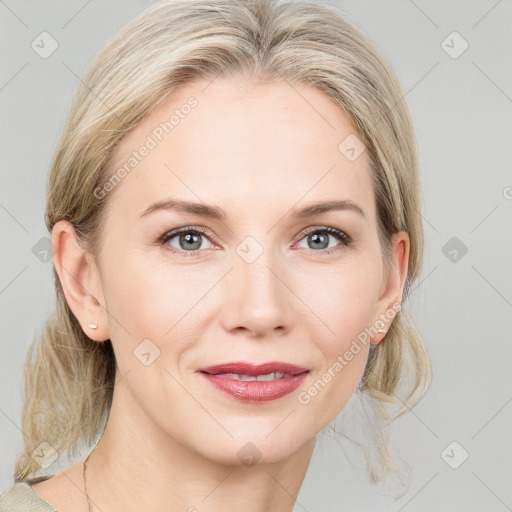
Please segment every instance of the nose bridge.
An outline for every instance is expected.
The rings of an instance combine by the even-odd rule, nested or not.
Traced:
[[[257,335],[269,334],[276,329],[282,330],[288,328],[291,319],[290,310],[290,293],[284,283],[283,266],[276,256],[276,251],[249,235],[236,247],[233,253],[233,269],[229,274],[224,289],[224,310],[223,319],[227,329],[245,328]]]

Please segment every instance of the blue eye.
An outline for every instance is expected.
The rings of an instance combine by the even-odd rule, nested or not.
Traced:
[[[200,249],[207,249],[216,247],[206,235],[206,229],[199,227],[184,227],[165,233],[157,242],[172,251],[187,257],[193,257],[200,256]],[[352,238],[342,231],[329,227],[316,227],[302,234],[301,241],[306,239],[306,243],[311,246],[305,248],[321,254],[329,254],[341,249],[343,247],[349,247],[353,242]],[[336,238],[340,243],[331,246],[330,238]],[[206,240],[206,248],[204,242]]]
[[[340,249],[343,246],[349,247],[352,243],[352,239],[345,233],[334,228],[328,227],[323,227],[321,228],[315,228],[303,234],[304,235],[301,241],[305,239],[307,244],[311,244],[313,251],[328,254]],[[333,237],[342,243],[334,245],[330,245],[329,237]],[[310,246],[305,248],[312,248]]]
[[[210,240],[206,237],[204,228],[192,228],[186,227],[166,233],[159,241],[161,245],[167,244],[177,251],[183,253],[184,256],[196,256],[199,249],[212,248],[210,247],[204,247],[203,241],[206,240],[211,244]],[[177,246],[169,243],[171,241],[175,241],[172,239],[176,239]]]

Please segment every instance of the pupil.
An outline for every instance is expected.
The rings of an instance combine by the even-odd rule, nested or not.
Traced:
[[[198,249],[201,245],[199,236],[195,234],[188,233],[180,237],[181,242],[188,246],[188,249]],[[324,234],[316,233],[310,234],[309,239],[313,244],[319,244],[320,246],[315,248],[319,248],[323,249],[327,247],[328,243],[328,236]]]
[[[180,236],[182,242],[186,242],[186,245],[185,243],[187,249],[194,248],[199,248],[201,244],[200,243],[199,237],[198,235],[190,234],[191,233]],[[194,243],[196,243],[196,247],[192,247]]]
[[[320,235],[317,233],[310,235],[310,240],[314,243],[320,243],[321,247],[315,247],[318,248],[323,249],[327,247],[328,243],[328,239],[327,235],[323,234]]]

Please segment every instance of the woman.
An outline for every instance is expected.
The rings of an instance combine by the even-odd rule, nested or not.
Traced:
[[[376,451],[369,451],[368,466],[371,481],[383,480],[393,467],[380,426],[419,402],[430,382],[430,359],[403,304],[420,273],[423,248],[418,167],[413,127],[396,77],[378,51],[333,8],[300,1],[240,0],[166,0],[151,7],[123,30],[98,55],[79,84],[49,175],[46,220],[52,241],[56,292],[56,312],[46,323],[34,358],[30,349],[25,366],[24,450],[16,462],[13,487],[2,494],[0,510],[89,510],[292,511],[312,455],[317,435],[339,414],[356,391],[374,400]],[[62,451],[76,454],[82,440],[89,446],[101,435],[90,455],[59,473],[51,473],[51,464]],[[400,405],[398,412],[385,407],[387,403]],[[47,468],[45,476],[29,476]]]

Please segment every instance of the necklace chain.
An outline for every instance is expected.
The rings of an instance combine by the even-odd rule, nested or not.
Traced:
[[[88,504],[88,512],[92,512],[92,503],[89,497],[89,495],[87,489],[87,479],[86,475],[87,471],[87,465],[90,457],[98,445],[105,432],[106,428],[106,425],[99,439],[92,451],[88,454],[83,463],[83,474],[84,488]]]
[[[92,504],[88,494],[86,480],[87,463],[92,452],[87,455],[87,456],[83,463],[83,476],[85,493],[87,498],[88,504],[88,512],[92,512]]]

